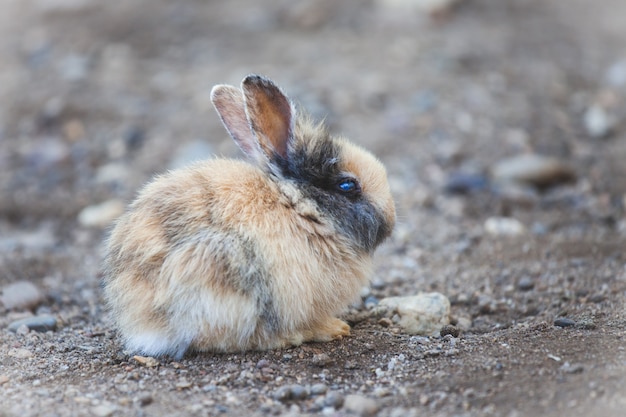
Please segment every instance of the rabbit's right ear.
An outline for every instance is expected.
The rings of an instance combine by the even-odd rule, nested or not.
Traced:
[[[233,86],[227,85],[215,85],[211,92],[211,100],[223,124],[231,136],[243,152],[249,157],[257,161],[265,155],[260,148],[258,140],[251,128],[246,112],[244,98],[241,90]]]

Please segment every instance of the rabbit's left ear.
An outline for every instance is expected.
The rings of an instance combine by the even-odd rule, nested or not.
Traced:
[[[241,91],[234,86],[226,85],[216,85],[211,92],[211,99],[223,124],[235,142],[246,155],[254,160],[258,160],[263,154],[258,141],[250,126],[246,113],[244,99]]]
[[[271,162],[273,154],[277,154],[283,158],[287,158],[288,145],[293,136],[295,113],[295,108],[282,91],[272,81],[258,75],[249,75],[242,82],[242,87],[245,104],[245,108],[250,126],[255,135],[262,150]]]

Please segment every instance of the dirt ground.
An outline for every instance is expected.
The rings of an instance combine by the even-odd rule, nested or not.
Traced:
[[[430,15],[414,8],[410,0],[187,1],[5,0],[0,13],[0,288],[21,280],[35,284],[44,297],[35,309],[0,310],[0,416],[355,415],[406,416],[623,416],[626,405],[626,59],[626,2],[619,0],[465,0],[449,12]],[[189,355],[179,362],[140,363],[123,352],[102,303],[99,271],[108,213],[96,211],[95,227],[78,218],[82,209],[108,201],[129,201],[148,178],[193,158],[215,154],[240,157],[211,106],[208,93],[215,83],[237,84],[252,71],[271,77],[316,118],[326,118],[330,128],[375,152],[387,166],[400,220],[392,237],[378,250],[371,291],[364,291],[364,303],[352,308],[353,336],[340,341],[276,351],[223,355]],[[361,313],[382,297],[437,290],[449,297],[460,337],[411,337]],[[570,164],[577,180],[547,188],[495,186],[486,174],[500,160],[532,151]],[[7,326],[18,319],[46,312],[60,323],[54,332],[9,331]],[[519,221],[526,229],[502,235],[487,232],[486,220],[503,216]]]

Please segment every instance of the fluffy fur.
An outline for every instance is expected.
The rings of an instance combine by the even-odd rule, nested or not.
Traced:
[[[359,295],[360,288],[368,283],[372,251],[391,233],[395,220],[395,211],[383,165],[368,152],[344,140],[331,137],[322,127],[296,115],[294,107],[280,89],[267,79],[252,75],[244,79],[241,90],[231,86],[217,85],[212,92],[213,102],[226,128],[251,162],[223,159],[205,161],[158,177],[146,185],[115,226],[107,242],[104,286],[106,299],[127,349],[137,353],[155,356],[170,355],[179,359],[187,350],[223,352],[278,348],[310,341],[329,341],[349,334],[349,325],[335,317]]]

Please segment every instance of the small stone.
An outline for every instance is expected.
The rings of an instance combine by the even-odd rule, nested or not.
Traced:
[[[495,164],[491,169],[491,175],[494,181],[498,183],[519,183],[526,184],[541,188],[572,181],[576,176],[574,170],[567,164],[556,158],[535,154],[524,154],[502,160]]]
[[[607,299],[606,295],[605,295],[601,293],[595,293],[597,294],[592,294],[592,295],[588,297],[587,301],[593,303],[600,303],[606,300]]]
[[[156,367],[160,365],[159,361],[153,357],[147,357],[136,355],[132,357],[134,358],[133,359],[142,365],[149,368],[154,367]]]
[[[85,227],[93,227],[102,228],[107,226],[124,212],[125,205],[120,199],[112,199],[99,204],[86,207],[78,213],[78,222]]]
[[[620,87],[626,85],[626,60],[623,59],[616,62],[609,67],[606,74],[607,81],[612,85],[616,87]]]
[[[80,120],[76,119],[71,119],[63,124],[62,130],[64,135],[68,140],[72,142],[76,142],[80,140],[85,137],[85,129],[83,124]]]
[[[458,317],[456,321],[456,327],[457,327],[462,331],[466,331],[470,330],[472,326],[472,322],[471,318],[467,317]]]
[[[523,224],[517,220],[513,218],[503,217],[490,217],[485,221],[484,228],[487,233],[493,236],[517,236],[525,233],[525,228]]]
[[[344,403],[344,396],[340,393],[336,391],[331,391],[326,394],[326,395],[324,399],[324,406],[329,407],[331,407],[335,409],[338,409],[342,407]]]
[[[0,375],[0,386],[10,381],[10,378],[6,375]]]
[[[21,326],[26,326],[29,330],[39,332],[55,331],[57,327],[57,320],[55,317],[48,315],[42,315],[38,316],[30,317],[15,321],[8,325],[8,329],[13,332],[17,332]]]
[[[462,0],[377,0],[376,4],[382,7],[397,11],[401,13],[406,13],[417,12],[426,14],[434,18],[443,18],[452,12],[454,8]]]
[[[300,385],[294,384],[280,387],[274,394],[274,399],[284,403],[292,401],[296,401],[306,399],[308,396],[308,392],[305,387]]]
[[[139,404],[142,407],[146,406],[150,404],[154,401],[153,397],[149,394],[145,394],[138,396],[135,400],[135,402]]]
[[[185,378],[181,378],[176,384],[175,386],[178,390],[182,390],[190,388],[192,385],[192,383]]]
[[[491,297],[485,294],[480,294],[477,299],[477,302],[479,310],[482,314],[491,314],[495,313],[497,306],[496,301]]]
[[[384,317],[379,320],[378,319],[378,324],[382,326],[383,327],[389,327],[393,325],[393,324],[392,320],[386,317]]]
[[[311,386],[310,393],[311,391],[311,395],[321,395],[325,394],[328,390],[328,386],[322,383],[318,383]]]
[[[592,138],[602,138],[608,136],[611,132],[614,126],[615,122],[607,113],[605,109],[599,105],[595,104],[588,108],[584,115],[583,120],[584,125],[587,132]]]
[[[443,187],[444,191],[451,194],[468,194],[476,191],[485,190],[488,186],[488,180],[484,175],[478,174],[455,173],[450,175],[447,179]]]
[[[13,348],[9,350],[8,355],[8,356],[13,357],[19,359],[25,359],[33,357],[33,353],[30,351],[26,349],[20,348]]]
[[[387,317],[397,315],[398,317],[397,323],[406,334],[435,336],[439,334],[441,328],[449,323],[450,309],[450,303],[447,297],[439,293],[420,293],[414,296],[400,297],[391,297],[381,300],[379,304],[374,310],[374,314]]]
[[[256,367],[257,369],[261,369],[269,367],[271,364],[272,363],[268,360],[266,359],[262,359],[257,362]]]
[[[0,292],[0,303],[2,303],[6,309],[12,310],[13,309],[19,310],[26,309],[30,309],[35,307],[42,302],[43,296],[37,287],[33,283],[26,281],[18,281],[4,287]]]
[[[460,333],[459,329],[455,326],[451,325],[446,325],[442,327],[440,331],[440,335],[443,337],[447,335],[451,335],[452,337],[457,338],[458,337]]]
[[[573,374],[582,373],[584,370],[584,365],[577,363],[579,364],[570,364],[569,362],[565,362],[560,368],[560,370],[566,373]]]
[[[375,297],[370,295],[365,299],[364,304],[367,310],[374,308],[379,302],[378,298]]]
[[[568,318],[562,317],[563,318],[558,318],[554,321],[554,325],[558,327],[563,327],[561,328],[575,326],[576,322],[573,320]]]
[[[16,328],[18,329],[15,329],[15,333],[22,336],[28,334],[30,331],[28,327],[24,324],[21,325]],[[9,330],[12,330],[10,327]]]
[[[327,366],[332,360],[329,355],[325,353],[320,353],[322,354],[315,354],[312,359],[312,363],[313,365],[321,368]]]
[[[533,289],[534,287],[534,280],[528,276],[524,276],[518,281],[517,286],[517,288],[522,291],[529,291]]]
[[[351,412],[359,416],[366,417],[375,416],[379,409],[378,403],[374,400],[364,396],[351,394],[346,396],[344,402],[343,407],[346,411]]]
[[[92,414],[98,417],[108,417],[112,415],[116,410],[116,408],[111,406],[102,404],[94,407],[91,410]]]

